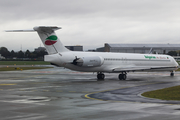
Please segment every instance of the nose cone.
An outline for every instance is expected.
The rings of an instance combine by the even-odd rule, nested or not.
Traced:
[[[179,66],[179,64],[177,63],[175,59],[174,58],[174,62],[175,66]]]
[[[173,57],[172,56],[173,63],[176,68],[176,71],[180,66],[179,65]]]

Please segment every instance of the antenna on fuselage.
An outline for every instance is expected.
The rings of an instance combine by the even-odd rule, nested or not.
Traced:
[[[152,54],[153,50],[153,48],[151,48],[149,52],[149,54]]]

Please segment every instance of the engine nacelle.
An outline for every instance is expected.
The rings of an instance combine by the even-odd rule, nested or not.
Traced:
[[[94,56],[90,57],[87,57],[77,58],[73,61],[74,65],[85,67],[94,67],[101,66],[103,64],[104,60],[102,57],[98,56]]]

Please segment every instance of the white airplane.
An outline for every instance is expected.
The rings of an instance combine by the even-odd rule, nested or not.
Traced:
[[[178,64],[174,59],[173,57],[167,55],[149,54],[144,54],[122,53],[100,52],[81,52],[71,51],[69,50],[65,47],[63,45],[55,33],[56,30],[61,29],[61,27],[51,26],[39,26],[35,27],[31,30],[9,30],[5,32],[27,32],[36,31],[39,35],[43,43],[47,50],[48,54],[49,55],[45,55],[45,61],[52,63],[54,65],[67,68],[73,70],[77,71],[90,72],[97,72],[97,79],[102,81],[105,77],[104,73],[120,73],[118,77],[119,77],[119,80],[126,80],[126,76],[127,72],[144,71],[169,71],[171,76],[175,76],[173,71],[177,70],[179,65]]]

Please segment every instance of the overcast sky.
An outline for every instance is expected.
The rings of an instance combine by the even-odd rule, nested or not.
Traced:
[[[56,33],[61,40],[64,45],[83,45],[85,50],[104,46],[104,43],[131,43],[129,44],[138,43],[144,43],[167,44],[167,43],[174,44],[180,44],[180,0],[0,0],[0,47],[4,46],[8,48],[9,51],[13,50],[18,51],[22,48],[23,52],[28,49],[32,51],[36,48],[43,45],[39,37],[36,32],[15,33],[11,33],[3,32],[4,30],[19,29],[31,29],[35,26],[43,25],[48,26],[58,26],[63,28],[57,31]]]

